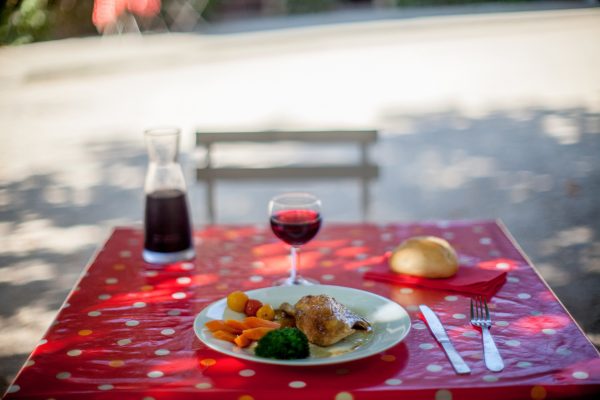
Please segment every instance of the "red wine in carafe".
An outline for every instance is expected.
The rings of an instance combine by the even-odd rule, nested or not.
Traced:
[[[166,253],[176,252],[185,250],[191,247],[191,228],[186,198],[186,194],[182,191],[177,189],[168,189],[166,190],[160,190],[146,195],[145,218],[145,249],[155,252]]]

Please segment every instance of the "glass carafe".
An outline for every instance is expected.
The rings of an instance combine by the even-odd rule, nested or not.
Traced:
[[[144,132],[149,158],[149,163],[145,183],[145,216],[144,220],[145,236],[143,257],[146,262],[158,264],[170,263],[193,258],[195,254],[193,246],[190,215],[188,207],[186,186],[182,170],[178,160],[178,152],[180,132],[178,128],[158,128],[148,130]]]

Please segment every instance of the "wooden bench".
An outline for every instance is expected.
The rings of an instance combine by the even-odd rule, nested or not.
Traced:
[[[196,131],[196,147],[205,149],[204,164],[196,168],[196,180],[207,183],[206,190],[207,217],[210,223],[215,223],[214,192],[214,183],[219,180],[310,180],[333,179],[358,179],[361,183],[361,209],[363,220],[367,217],[369,201],[369,181],[379,176],[378,166],[369,162],[368,152],[369,146],[376,142],[378,138],[378,132],[374,130],[330,130],[326,131],[281,131],[237,132],[212,132]],[[251,167],[214,167],[212,152],[217,144],[234,143],[245,143],[252,143],[273,144],[291,142],[310,145],[354,143],[359,146],[360,156],[359,162],[354,164],[280,166],[259,168]]]

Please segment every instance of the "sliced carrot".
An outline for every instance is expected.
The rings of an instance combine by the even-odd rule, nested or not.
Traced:
[[[265,335],[269,332],[275,329],[276,328],[264,327],[257,327],[259,328],[254,328],[248,329],[243,331],[242,335],[247,337],[252,340],[256,340],[255,341],[259,340]]]
[[[234,343],[237,336],[233,333],[221,330],[218,330],[211,333],[217,339],[226,341]]]
[[[234,339],[234,342],[238,347],[243,348],[247,347],[248,346],[252,343],[252,340],[250,338],[243,334],[241,334]]]
[[[248,327],[241,327],[237,328],[230,325],[225,322],[227,321],[219,320],[213,320],[205,323],[205,327],[209,329],[212,332],[219,331],[223,331],[228,332],[234,334],[239,334]]]
[[[245,329],[264,327],[276,329],[280,328],[280,324],[276,322],[262,319],[255,317],[246,317],[243,321],[247,328]]]
[[[224,323],[231,328],[237,330],[242,331],[249,328],[250,327],[246,325],[245,322],[236,320],[228,319],[230,320],[225,320]]]

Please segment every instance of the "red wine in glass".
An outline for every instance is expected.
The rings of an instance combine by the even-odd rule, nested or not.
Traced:
[[[299,246],[304,244],[311,240],[316,235],[320,228],[321,224],[321,218],[319,212],[311,210],[305,210],[301,209],[297,210],[292,209],[279,211],[273,214],[270,219],[271,228],[277,237],[286,243],[292,246]]]
[[[286,193],[274,197],[269,204],[270,223],[272,230],[277,237],[291,246],[290,252],[291,268],[289,277],[275,282],[276,285],[308,285],[318,283],[317,281],[304,278],[296,274],[298,258],[297,253],[300,246],[305,244],[315,237],[319,230],[322,222],[320,211],[321,209],[321,203],[319,199],[312,195],[307,193],[297,193]]]

